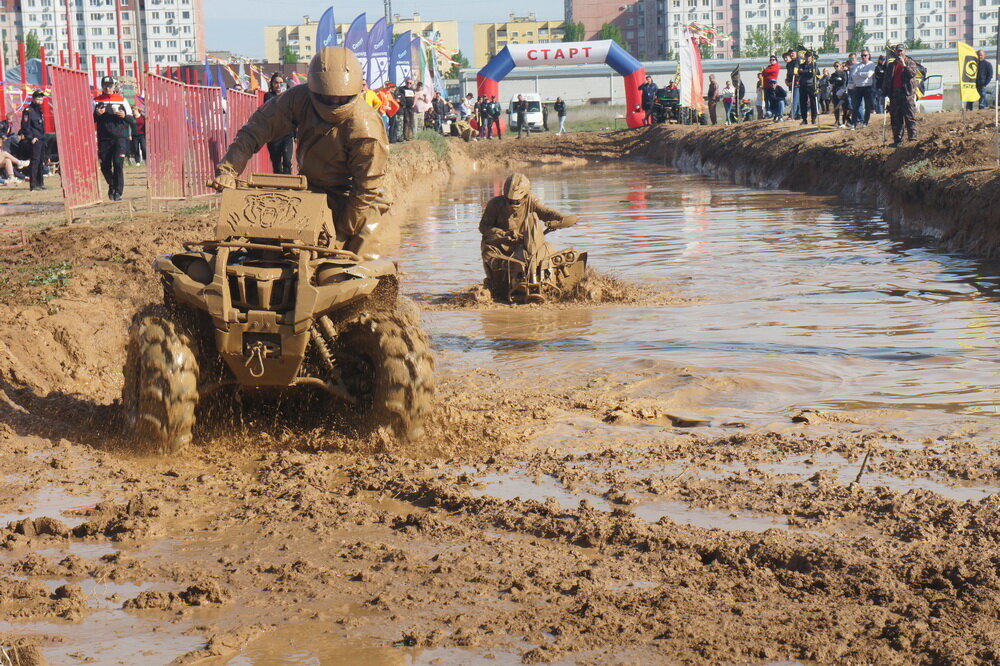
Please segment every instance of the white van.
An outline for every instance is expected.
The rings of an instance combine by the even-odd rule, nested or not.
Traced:
[[[520,93],[527,103],[527,111],[526,118],[528,126],[531,130],[541,131],[543,128],[543,117],[540,94],[535,93]],[[509,131],[517,131],[517,116],[513,109],[514,102],[517,102],[517,93],[511,97],[508,108],[508,123]]]
[[[943,111],[943,102],[944,92],[943,77],[940,75],[930,75],[924,80],[923,87],[924,94],[916,100],[916,110],[923,113],[938,112]]]

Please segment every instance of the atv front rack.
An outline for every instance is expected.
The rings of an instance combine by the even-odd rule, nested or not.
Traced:
[[[268,251],[307,251],[314,252],[319,255],[334,256],[359,264],[362,260],[360,256],[353,252],[341,249],[295,243],[266,244],[243,241],[189,241],[182,244],[186,251],[191,251],[194,247],[211,248],[225,248],[248,249]]]

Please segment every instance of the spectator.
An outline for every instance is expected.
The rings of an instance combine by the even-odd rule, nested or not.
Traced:
[[[884,113],[884,105],[885,99],[882,93],[884,85],[884,80],[886,69],[886,60],[885,55],[880,55],[877,60],[874,77],[874,105],[875,113]]]
[[[12,154],[0,149],[0,185],[5,185],[9,182],[17,183],[28,180],[17,171],[29,165],[28,163],[20,160]]]
[[[545,131],[549,131],[548,122],[548,106],[545,102],[541,103],[541,108],[543,120],[543,128]]]
[[[847,120],[848,111],[845,101],[847,94],[847,75],[841,62],[834,62],[834,71],[830,76],[830,86],[834,111],[835,125],[843,129]]]
[[[980,96],[978,106],[979,109],[986,109],[986,104],[985,89],[993,79],[994,73],[994,67],[986,58],[984,50],[980,50],[976,52],[979,59],[979,67],[976,80],[976,87]],[[1000,94],[1000,90],[995,90],[995,94]]]
[[[141,165],[143,162],[148,160],[146,144],[146,116],[138,109],[134,109],[135,127],[135,131],[133,138],[132,154],[137,164]]]
[[[416,92],[413,86],[412,79],[408,78],[404,81],[404,85],[400,87],[401,99],[401,104],[403,115],[403,139],[408,141],[413,139],[415,128],[416,120],[415,116],[416,112],[415,104],[416,96]]]
[[[706,98],[708,106],[708,112],[711,124],[716,126],[717,122],[717,105],[720,97],[717,83],[714,74],[709,74],[709,84]]]
[[[486,105],[487,125],[487,139],[492,138],[492,130],[495,127],[498,140],[502,140],[501,124],[500,120],[502,113],[502,108],[500,104],[497,100],[496,96],[492,96],[490,100]]]
[[[763,82],[758,75],[756,83],[755,98],[755,110],[757,118],[763,118],[766,116],[765,107],[765,100],[766,96],[764,92]]]
[[[730,124],[733,111],[734,101],[734,91],[732,87],[731,82],[727,80],[724,85],[722,92],[722,99],[725,111],[726,121],[726,125]]]
[[[806,51],[804,63],[800,64],[798,72],[799,87],[800,111],[803,125],[807,125],[811,115],[812,124],[816,125],[818,111],[816,90],[817,70],[814,60],[814,55],[812,51]]]
[[[857,59],[856,54],[852,52],[849,55],[843,66],[846,77],[846,87],[847,91],[846,100],[846,105],[849,111],[849,114],[853,119],[854,115],[854,110],[852,105],[851,92],[853,90],[854,86],[851,76],[852,69],[857,65]],[[848,124],[846,120],[844,124]]]
[[[890,71],[887,71],[884,90],[889,98],[893,135],[893,148],[902,144],[904,127],[909,140],[915,141],[917,137],[917,129],[915,99],[916,86],[915,81],[919,76],[919,71],[915,62],[907,56],[905,47],[901,43],[895,47],[896,58]]]
[[[800,64],[798,53],[794,50],[789,50],[784,54],[786,74],[785,80],[787,89],[792,93],[791,107],[789,114],[789,119],[796,119],[800,118],[798,69]]]
[[[564,134],[565,132],[566,106],[561,97],[558,97],[553,107],[557,114],[559,121],[559,128],[556,134]]]
[[[414,91],[414,109],[416,114],[415,125],[418,131],[426,128],[427,118],[427,114],[432,108],[431,102],[432,98],[430,90],[426,88],[423,82],[417,82]]]
[[[295,133],[293,132],[267,143],[267,148],[271,161],[273,173],[278,174],[292,174],[292,161]],[[276,99],[287,90],[286,78],[280,73],[274,73],[269,80],[269,89],[264,98],[265,104]]]
[[[95,98],[94,120],[97,126],[98,150],[102,173],[108,185],[108,196],[113,201],[121,201],[125,184],[124,171],[124,163],[129,135],[127,117],[132,115],[130,105],[118,91],[117,82],[113,77],[105,76],[102,80],[102,93]]]
[[[31,191],[46,189],[44,185],[43,169],[47,154],[45,128],[42,105],[45,94],[42,90],[37,90],[32,93],[30,105],[23,111],[21,124],[22,144],[22,152],[26,148],[23,144],[30,146],[30,160],[29,183]]]
[[[787,96],[786,90],[780,86],[777,79],[772,79],[772,104],[771,115],[772,121],[776,123],[782,121],[784,117],[784,112]]]
[[[651,111],[656,98],[657,88],[650,75],[646,75],[645,82],[637,87],[641,94],[641,109],[645,112],[644,125],[652,125],[652,119]]]
[[[435,92],[431,102],[434,119],[434,129],[440,133],[445,133],[445,124],[447,119],[448,105],[446,101],[439,92]]]
[[[826,114],[830,112],[831,94],[830,77],[830,73],[828,69],[824,68],[818,82],[820,113]]]
[[[861,52],[861,61],[853,66],[850,71],[850,76],[853,87],[850,92],[853,123],[852,128],[867,127],[874,105],[874,78],[876,65],[872,62],[870,52],[866,49]],[[863,116],[861,109],[864,109]]]
[[[769,64],[760,72],[759,79],[763,82],[764,94],[764,104],[766,113],[770,115],[770,111],[773,106],[773,98],[772,94],[773,82],[779,78],[781,68],[776,55],[769,56]]]
[[[461,119],[466,120],[473,115],[474,107],[474,101],[472,93],[468,93],[466,97],[461,100],[461,104],[459,110]]]
[[[515,102],[513,103],[512,108],[515,114],[516,120],[518,127],[518,138],[522,138],[522,134],[525,133],[530,137],[530,127],[527,118],[528,104],[522,94],[518,94]]]

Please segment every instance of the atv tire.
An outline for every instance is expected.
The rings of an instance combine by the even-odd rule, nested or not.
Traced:
[[[401,442],[415,441],[423,435],[423,423],[433,395],[433,361],[424,332],[404,306],[393,312],[376,312],[360,316],[344,325],[334,348],[335,363],[341,371],[341,379],[358,402],[354,407],[363,420],[363,428],[372,431],[387,427]]]
[[[138,438],[141,443],[151,445],[161,454],[176,454],[183,450],[191,441],[199,395],[198,389],[199,369],[194,341],[186,329],[173,320],[167,307],[156,307],[137,314],[130,329],[124,373],[123,403],[126,425]]]

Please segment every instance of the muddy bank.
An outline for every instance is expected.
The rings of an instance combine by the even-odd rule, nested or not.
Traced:
[[[744,185],[773,189],[777,188],[841,196],[850,201],[874,204],[885,210],[888,221],[909,232],[932,236],[948,247],[982,257],[1000,256],[1000,232],[995,225],[1000,205],[1000,171],[996,167],[992,113],[985,111],[970,112],[963,124],[960,113],[922,114],[919,118],[919,140],[895,149],[884,142],[880,118],[874,117],[870,127],[856,131],[835,128],[831,116],[821,116],[819,126],[803,126],[798,122],[750,122],[739,126],[689,127],[672,125],[632,130],[537,137],[498,145],[494,142],[477,142],[465,150],[479,168],[499,167],[508,168],[568,166],[619,159],[637,159],[672,165],[684,171],[715,176]]]

